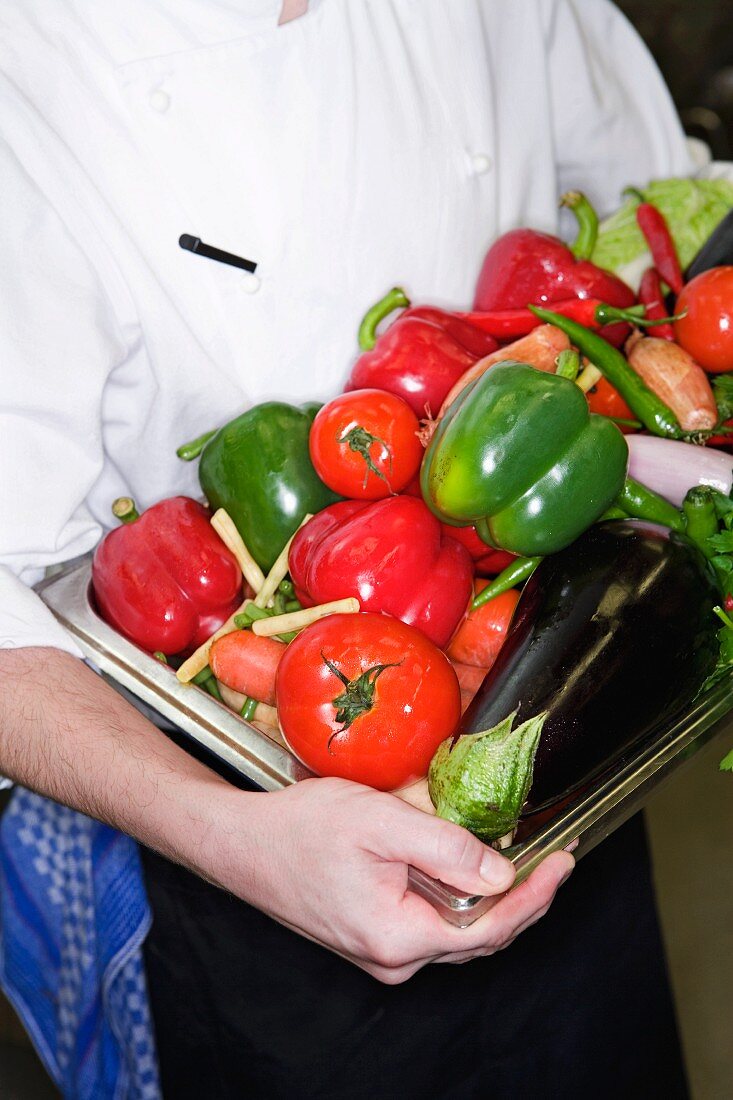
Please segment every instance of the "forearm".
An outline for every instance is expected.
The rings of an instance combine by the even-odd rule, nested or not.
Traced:
[[[152,848],[212,878],[210,834],[216,827],[218,803],[235,793],[229,784],[177,747],[85,665],[68,654],[47,647],[0,651],[0,772],[19,783],[124,831]],[[245,813],[256,795],[239,794],[239,811]]]
[[[271,795],[241,792],[178,749],[75,657],[54,649],[0,650],[0,770],[23,784],[116,827],[248,901],[296,931],[334,950],[384,981],[403,981],[430,960],[460,961],[501,948],[543,913],[574,862],[567,853],[555,853],[509,896],[501,897],[511,884],[515,873],[508,861],[457,826],[413,808],[393,796],[341,780],[303,781]],[[468,894],[485,893],[499,897],[495,906],[469,929],[456,929],[407,888],[410,864]]]

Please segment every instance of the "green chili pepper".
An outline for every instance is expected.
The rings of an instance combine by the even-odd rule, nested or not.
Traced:
[[[708,559],[715,555],[715,551],[708,542],[709,538],[718,533],[718,519],[715,507],[713,492],[709,487],[701,486],[695,486],[689,490],[683,502],[682,509],[684,515],[686,534],[699,548]]]
[[[631,478],[627,478],[617,500],[618,506],[622,509],[632,518],[641,519],[660,524],[679,532],[685,532],[685,523],[681,512],[662,497],[647,487]]]
[[[647,429],[655,435],[678,439],[683,438],[685,434],[672,410],[649,389],[641,378],[631,367],[621,352],[608,343],[603,337],[571,319],[549,310],[530,305],[529,309],[539,318],[563,331],[582,354],[590,360],[619,392],[630,408]]]
[[[620,427],[627,427],[636,430],[640,430],[643,426],[640,421],[626,418],[614,417],[608,417],[613,423]]]
[[[491,599],[526,581],[532,574],[542,559],[538,556],[528,558],[518,558],[512,562],[485,587],[474,599],[471,605],[471,610],[477,610]]]

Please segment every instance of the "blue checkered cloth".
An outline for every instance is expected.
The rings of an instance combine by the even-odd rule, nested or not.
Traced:
[[[0,984],[21,1018],[53,1080],[67,1100],[160,1100],[161,1093],[141,947],[151,920],[136,843],[111,828],[18,787],[0,823]]]

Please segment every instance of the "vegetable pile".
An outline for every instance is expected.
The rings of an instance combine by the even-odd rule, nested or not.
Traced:
[[[209,507],[181,496],[157,503],[140,515],[127,497],[113,504],[122,525],[102,539],[92,564],[98,612],[128,638],[275,739],[281,739],[311,770],[393,790],[425,779],[436,812],[469,828],[487,842],[507,843],[520,819],[570,795],[684,712],[701,692],[733,674],[733,281],[733,188],[666,180],[631,195],[616,216],[602,227],[585,197],[573,191],[561,201],[579,220],[573,245],[528,228],[514,229],[491,245],[481,270],[472,308],[454,312],[412,303],[396,287],[365,314],[346,390],[322,406],[264,402],[178,449],[181,460],[199,460],[199,479]],[[622,277],[640,256],[646,264],[635,291]]]

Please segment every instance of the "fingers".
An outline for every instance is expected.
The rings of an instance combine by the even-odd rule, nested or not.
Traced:
[[[457,931],[459,936],[453,937],[455,946],[453,952],[447,952],[441,961],[463,961],[467,957],[477,957],[506,947],[519,935],[546,914],[559,888],[568,878],[574,867],[574,860],[568,853],[559,852],[548,856],[523,883],[497,902],[491,910],[467,929]],[[454,960],[453,955],[460,956]]]
[[[504,856],[485,845],[466,830],[457,825],[426,814],[394,799],[389,813],[378,822],[377,833],[372,832],[373,852],[383,859],[403,862],[416,867],[458,891],[470,894],[492,895],[507,891],[515,878],[514,866]]]
[[[498,900],[493,909],[468,929],[460,929],[450,925],[423,899],[411,893],[405,895],[402,919],[395,924],[372,928],[374,938],[365,951],[352,955],[353,961],[382,983],[394,985],[407,980],[424,965],[434,962],[457,964],[492,954],[508,946],[525,930],[544,916],[551,904],[557,890],[570,874],[574,865],[572,858],[565,853],[555,853],[542,863],[524,883],[505,897]]]

